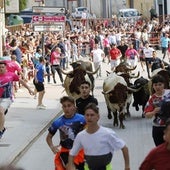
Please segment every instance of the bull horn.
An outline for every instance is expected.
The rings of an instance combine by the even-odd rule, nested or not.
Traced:
[[[68,72],[64,72],[61,68],[61,72],[65,75],[68,75],[72,73],[72,71]]]
[[[138,78],[140,75],[140,73],[139,70],[137,75],[130,74],[130,78]]]
[[[137,89],[131,88],[132,87],[127,87],[128,90],[132,92],[137,92],[143,87],[141,87]]]
[[[131,71],[136,69],[137,65],[132,68],[127,67],[129,72],[130,71]]]
[[[104,90],[103,92],[102,90],[102,94],[106,95],[107,94],[111,91],[104,92]]]
[[[86,73],[89,74],[96,74],[100,68],[100,66],[93,72],[86,70]]]

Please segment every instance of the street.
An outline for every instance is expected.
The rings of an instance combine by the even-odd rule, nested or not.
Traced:
[[[44,102],[47,106],[46,110],[36,110],[37,100],[33,96],[29,96],[29,94],[26,89],[22,88],[16,95],[15,101],[12,105],[6,117],[6,124],[7,130],[3,137],[0,141],[0,164],[8,163],[12,163],[27,170],[50,170],[54,169],[53,160],[54,156],[46,143],[47,130],[52,120],[61,114],[61,109],[60,105],[59,100],[61,96],[65,95],[64,89],[61,85],[59,79],[57,74],[57,84],[46,84],[46,92]],[[120,137],[126,142],[129,149],[131,170],[137,170],[140,164],[143,160],[146,155],[154,145],[151,135],[152,125],[152,120],[140,117],[142,113],[141,108],[137,113],[132,106],[130,107],[131,117],[127,118],[124,122],[126,129],[119,129],[119,127],[113,127],[113,119],[109,120],[107,117],[107,110],[103,95],[102,90],[103,81],[106,76],[106,70],[110,72],[110,67],[107,63],[103,63],[102,72],[102,77],[96,79],[95,83],[94,96],[98,99],[101,117],[100,122],[101,125],[108,127],[114,130],[117,134]],[[120,150],[114,154],[112,161],[113,166],[113,170],[123,170],[124,168],[123,156]],[[143,73],[139,62],[135,72],[136,73],[140,71],[140,76],[147,77],[145,71]],[[58,132],[54,138],[54,142],[57,146],[59,142],[59,137]],[[30,86],[33,88],[32,82],[29,82]]]

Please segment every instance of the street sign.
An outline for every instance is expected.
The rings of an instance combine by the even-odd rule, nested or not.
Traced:
[[[65,16],[51,16],[39,15],[35,15],[33,16],[32,17],[32,23],[41,22],[65,22],[66,19]]]
[[[65,7],[58,7],[48,6],[50,7],[46,6],[33,6],[32,9],[33,12],[36,13],[53,13],[64,14],[66,10]]]
[[[35,24],[34,26],[33,24],[34,31],[37,32],[54,32],[63,31],[64,29],[64,25],[62,24],[55,24],[51,25],[43,24]]]

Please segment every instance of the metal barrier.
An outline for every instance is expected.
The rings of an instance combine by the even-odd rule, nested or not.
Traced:
[[[160,45],[160,33],[152,32],[150,33],[149,34],[149,42],[150,46],[155,47],[159,47]]]

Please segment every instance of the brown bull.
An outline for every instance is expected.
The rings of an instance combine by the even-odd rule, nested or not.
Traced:
[[[127,64],[128,63],[123,62],[121,63],[117,66],[116,67],[114,71],[116,73],[120,72],[127,73],[128,73],[136,69],[137,66],[136,66],[132,68],[128,67]]]
[[[63,71],[61,72],[66,75],[65,81],[64,82],[64,86],[67,94],[70,96],[74,97],[76,99],[81,96],[80,95],[79,86],[80,86],[82,82],[86,80],[86,81],[90,82],[91,86],[92,95],[93,95],[94,85],[94,79],[93,74],[96,74],[99,68],[95,71],[93,73],[92,68],[92,62],[88,61],[78,61],[71,64],[73,68],[73,71],[71,71],[68,73],[67,73]]]
[[[114,117],[113,125],[116,126],[118,126],[118,115],[119,113],[119,118],[120,126],[118,127],[122,128],[126,128],[125,127],[123,123],[124,115],[125,115],[125,111],[127,107],[128,101],[129,90],[133,90],[128,87],[126,82],[123,77],[118,75],[114,73],[112,73],[104,80],[103,87],[103,92],[105,99],[108,111],[108,118],[111,119],[112,117],[111,111],[113,113]]]

